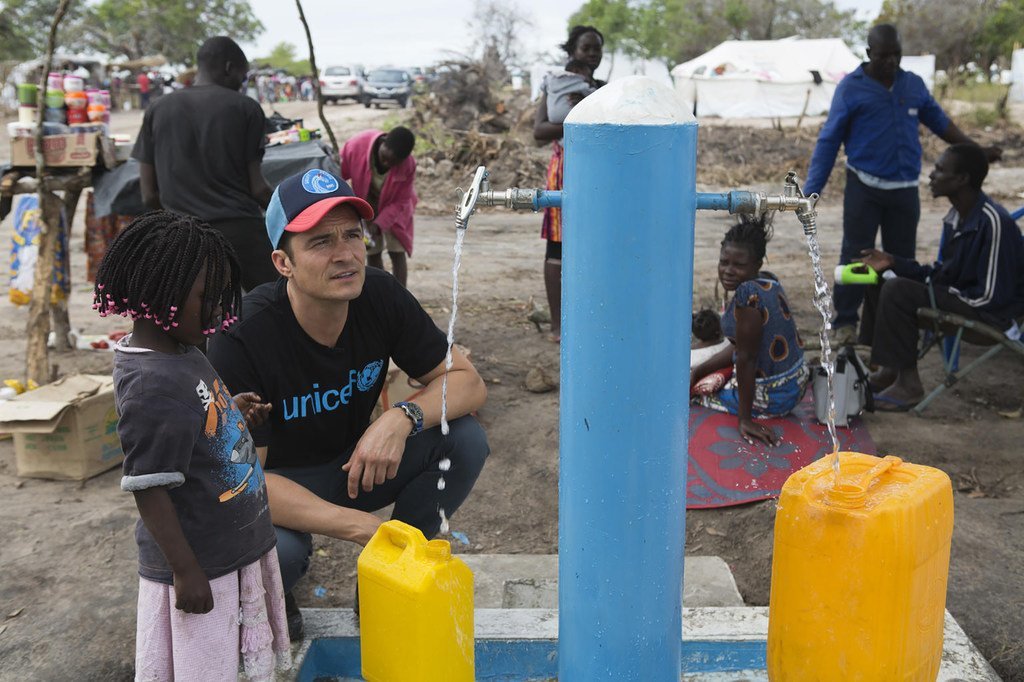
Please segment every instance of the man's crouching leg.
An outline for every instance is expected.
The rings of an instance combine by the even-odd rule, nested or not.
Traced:
[[[450,518],[469,495],[483,467],[490,450],[484,430],[473,416],[464,416],[449,423],[449,434],[444,437],[439,426],[429,429],[408,439],[401,466],[416,466],[419,472],[398,493],[392,517],[419,528],[429,540],[437,534],[441,524],[440,509]]]

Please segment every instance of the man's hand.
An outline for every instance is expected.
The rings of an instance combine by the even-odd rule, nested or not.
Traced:
[[[201,568],[197,565],[192,569],[182,572],[173,572],[173,583],[176,599],[175,607],[185,613],[202,614],[210,612],[214,606],[214,601],[209,581]]]
[[[781,441],[780,437],[767,427],[750,419],[740,419],[738,426],[739,433],[747,443],[753,444],[755,440],[760,441],[769,446],[777,446]]]
[[[372,491],[374,485],[380,485],[396,476],[404,452],[406,441],[412,430],[412,423],[401,409],[392,408],[370,425],[358,442],[349,460],[342,468],[348,475],[348,494],[351,499],[357,498],[360,485],[365,492]]]
[[[254,392],[244,392],[232,397],[239,410],[243,415],[247,424],[250,429],[260,426],[265,422],[272,408],[272,403],[264,403],[259,395]]]
[[[866,264],[880,274],[885,271],[891,269],[894,263],[894,258],[889,254],[883,251],[874,248],[861,250],[861,258],[859,262]]]

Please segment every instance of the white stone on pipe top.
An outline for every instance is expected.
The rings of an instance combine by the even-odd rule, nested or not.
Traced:
[[[682,100],[674,89],[646,76],[630,76],[609,83],[584,99],[572,109],[565,120],[565,124],[673,125],[697,122],[689,104]]]

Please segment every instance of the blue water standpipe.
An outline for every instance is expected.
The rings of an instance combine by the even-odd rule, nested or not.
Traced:
[[[681,592],[685,530],[685,482],[688,447],[688,389],[695,211],[699,208],[758,214],[771,210],[794,210],[808,233],[815,231],[814,196],[805,199],[792,172],[780,196],[740,190],[718,194],[696,193],[697,123],[671,89],[642,76],[613,81],[576,106],[565,123],[565,192],[528,189],[491,190],[482,166],[457,210],[457,225],[465,230],[477,204],[529,209],[562,206],[564,223],[561,364],[559,522],[559,682],[627,681],[658,682],[679,679],[681,647]]]

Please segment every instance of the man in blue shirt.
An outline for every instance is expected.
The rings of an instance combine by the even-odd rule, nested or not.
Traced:
[[[989,169],[985,153],[977,145],[957,144],[948,148],[939,159],[930,175],[929,187],[933,195],[946,197],[953,206],[943,221],[941,260],[932,265],[925,265],[872,248],[865,249],[860,260],[887,276],[882,286],[869,288],[861,328],[861,341],[872,346],[871,361],[882,368],[871,376],[872,385],[881,391],[875,397],[876,409],[895,411],[909,409],[923,397],[924,391],[917,369],[918,309],[931,306],[932,295],[937,308],[971,319],[978,320],[1003,331],[1011,338],[1019,338],[1020,330],[1014,319],[1024,313],[1024,245],[1019,228],[1004,208],[987,197],[981,187]]]
[[[918,130],[922,123],[943,140],[952,144],[973,142],[946,115],[931,95],[920,77],[899,68],[902,52],[899,34],[893,25],[881,24],[872,28],[868,36],[868,61],[844,78],[835,91],[828,118],[821,131],[811,161],[805,188],[806,194],[821,193],[833,168],[840,145],[845,146],[847,168],[840,264],[847,264],[858,258],[863,250],[874,247],[880,226],[883,250],[904,258],[914,258],[920,207],[918,188],[922,153]],[[835,316],[836,342],[846,346],[855,342],[859,307],[863,297],[863,288],[858,286],[835,286]],[[995,147],[984,150],[990,160],[998,160],[1002,151]]]

